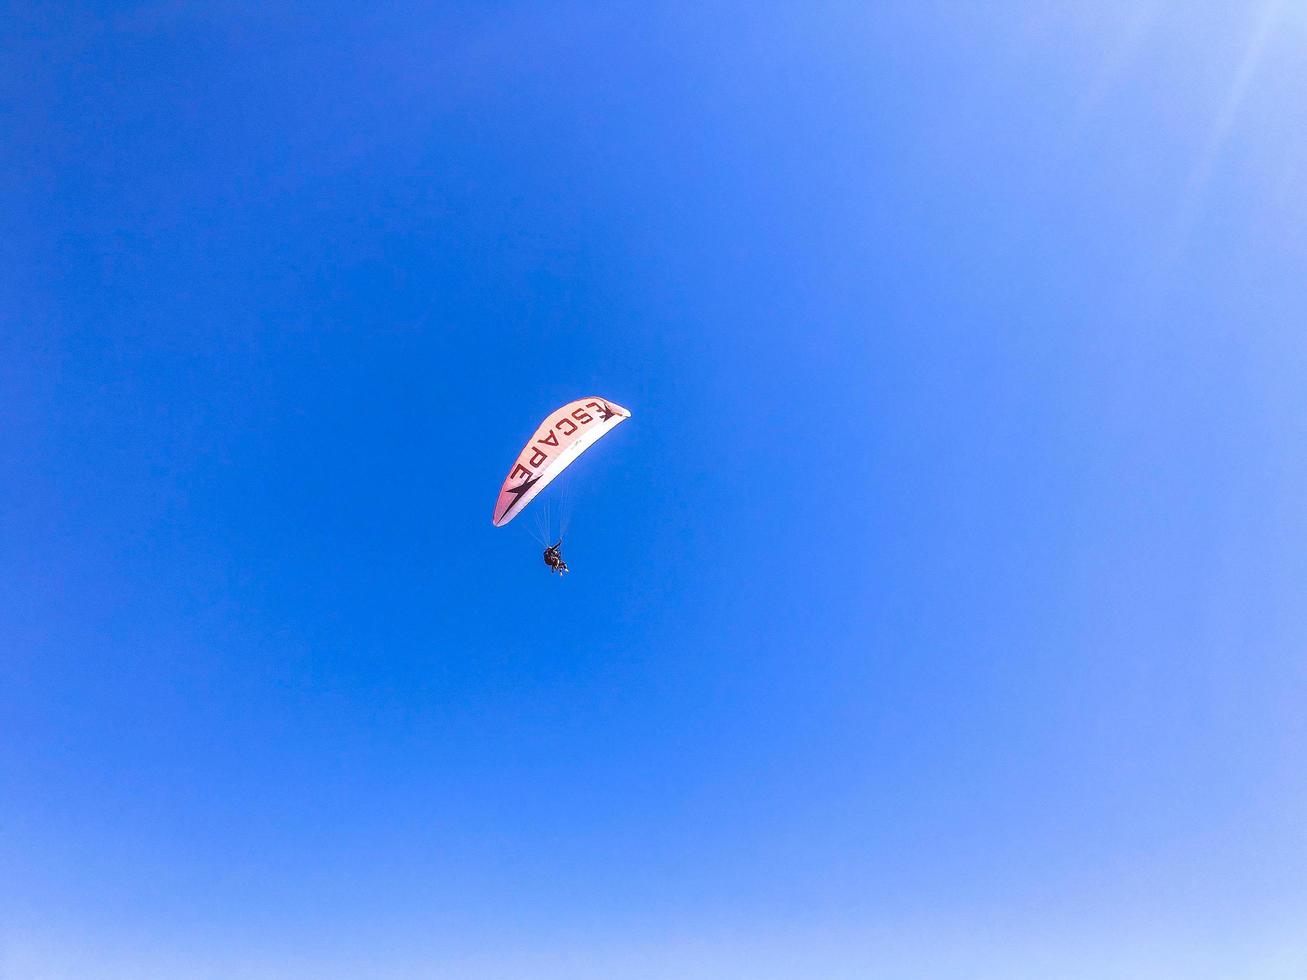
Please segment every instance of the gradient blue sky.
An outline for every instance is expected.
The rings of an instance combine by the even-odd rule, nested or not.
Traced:
[[[1296,978],[1307,974],[1307,94],[1307,13],[1299,3],[1128,2],[1087,3],[269,5],[264,3],[4,4],[0,23],[0,977],[137,978]],[[547,576],[530,537],[488,522],[498,482],[538,419],[559,402],[598,392],[632,407],[635,417],[585,460],[567,582]]]

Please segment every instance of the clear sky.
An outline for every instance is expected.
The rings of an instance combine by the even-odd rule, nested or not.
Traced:
[[[871,4],[4,4],[0,19],[0,969],[4,979],[347,978],[1301,978],[1307,967],[1307,12],[1299,2],[902,3]],[[630,407],[634,416],[581,461],[567,580],[550,577],[530,536],[489,524],[498,483],[537,421],[556,404],[598,393]]]

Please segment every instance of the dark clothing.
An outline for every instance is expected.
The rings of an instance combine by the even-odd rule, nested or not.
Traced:
[[[561,540],[559,543],[546,549],[543,555],[544,562],[549,566],[551,572],[557,572],[561,574],[568,572],[569,570],[561,555]]]

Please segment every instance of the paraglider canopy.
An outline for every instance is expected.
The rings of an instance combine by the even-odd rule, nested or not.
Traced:
[[[524,446],[503,485],[496,502],[492,519],[495,526],[503,526],[511,521],[526,508],[529,503],[587,449],[632,414],[627,409],[606,399],[594,397],[575,400],[552,412],[540,425],[530,441]]]

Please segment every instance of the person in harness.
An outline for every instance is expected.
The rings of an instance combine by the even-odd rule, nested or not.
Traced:
[[[567,573],[569,569],[561,554],[561,539],[557,543],[545,549],[543,556],[543,560],[550,569],[551,574],[555,572],[561,575]]]

